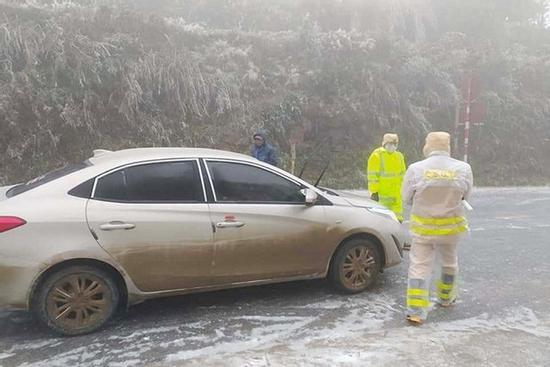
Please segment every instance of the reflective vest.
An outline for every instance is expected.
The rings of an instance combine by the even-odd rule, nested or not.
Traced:
[[[426,159],[411,165],[406,172],[402,188],[403,200],[412,205],[410,220],[410,230],[413,235],[422,236],[443,236],[458,235],[468,230],[468,225],[461,200],[468,199],[473,186],[473,177],[471,167],[466,163],[452,158],[444,152],[435,152]]]
[[[397,215],[399,219],[402,219],[402,211],[401,188],[402,183],[406,168],[404,156],[401,152],[397,152],[389,153],[385,148],[381,147],[373,151],[368,160],[366,169],[367,171],[368,191],[372,193],[378,193],[380,203],[393,211]]]

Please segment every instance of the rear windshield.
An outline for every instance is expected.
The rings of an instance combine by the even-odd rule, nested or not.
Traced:
[[[9,198],[20,194],[40,186],[44,184],[65,176],[85,168],[91,166],[91,162],[87,160],[87,161],[80,163],[67,165],[49,172],[36,178],[31,180],[26,183],[17,185],[13,187],[6,192],[6,196]]]

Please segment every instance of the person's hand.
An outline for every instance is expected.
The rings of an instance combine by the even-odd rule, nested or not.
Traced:
[[[379,200],[379,194],[377,193],[372,193],[371,195],[371,199],[378,202]]]

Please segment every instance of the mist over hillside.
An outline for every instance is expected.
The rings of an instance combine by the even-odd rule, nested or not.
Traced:
[[[461,85],[466,75],[474,74],[481,86],[479,101],[485,106],[484,126],[472,126],[470,158],[478,184],[497,185],[550,183],[550,31],[547,27],[548,1],[527,0],[449,0],[444,2],[425,0],[274,0],[58,1],[34,0],[30,1],[0,1],[0,167],[0,183],[7,184],[25,180],[66,163],[87,159],[95,148],[114,149],[142,146],[199,146],[247,152],[254,132],[263,129],[279,150],[285,169],[298,171],[307,160],[306,178],[313,179],[328,160],[331,164],[323,183],[327,186],[353,188],[363,186],[364,156],[379,145],[383,132],[394,131],[401,135],[401,148],[410,163],[420,158],[424,135],[431,130],[446,130],[454,134]]]

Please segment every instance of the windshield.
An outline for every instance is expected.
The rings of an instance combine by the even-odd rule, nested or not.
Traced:
[[[5,193],[8,198],[9,198],[20,194],[40,186],[44,184],[65,176],[85,168],[92,165],[88,159],[87,161],[80,163],[74,164],[70,164],[60,168],[51,171],[38,177],[31,180],[26,183],[20,184],[13,187]]]

